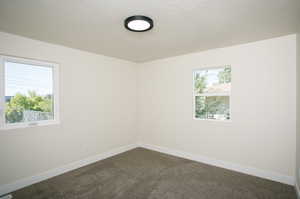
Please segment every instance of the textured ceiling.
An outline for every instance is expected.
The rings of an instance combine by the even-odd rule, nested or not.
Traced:
[[[39,40],[84,50],[96,53],[128,60],[137,62],[141,62],[204,50],[270,38],[294,33],[299,30],[300,16],[300,0],[147,0],[28,0],[0,0],[0,31],[16,34]],[[124,28],[123,21],[126,17],[137,14],[146,15],[151,17],[154,21],[154,29],[148,32],[140,33],[130,32]]]

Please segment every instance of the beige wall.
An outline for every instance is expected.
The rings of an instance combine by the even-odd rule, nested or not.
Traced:
[[[226,48],[211,50],[203,52],[159,60],[143,64],[139,67],[138,82],[138,110],[139,138],[142,143],[165,147],[207,157],[278,173],[283,175],[294,176],[295,172],[296,104],[296,61],[295,35],[282,37],[253,43]],[[228,65],[232,66],[231,122],[193,120],[192,75],[192,71],[198,68]]]
[[[296,143],[297,141],[296,148],[296,173],[298,186],[300,186],[300,34],[297,34],[297,136]]]
[[[136,139],[136,72],[137,74],[136,64],[116,59],[93,54],[60,46],[45,43],[24,38],[0,32],[0,54],[12,55],[60,63],[60,110],[61,124],[57,125],[0,131],[0,185],[10,183],[16,180],[43,172],[53,168],[59,167],[71,162],[89,157],[122,146],[135,143]]]

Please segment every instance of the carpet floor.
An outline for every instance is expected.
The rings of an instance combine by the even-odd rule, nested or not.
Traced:
[[[296,199],[296,195],[294,187],[276,182],[232,171],[196,162],[140,148],[137,148],[132,150],[78,169],[27,187],[12,193],[14,199]]]

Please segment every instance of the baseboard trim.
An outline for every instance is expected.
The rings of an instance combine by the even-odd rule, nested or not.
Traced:
[[[232,163],[224,161],[214,159],[189,153],[181,151],[165,148],[167,147],[156,146],[148,144],[143,143],[139,143],[138,145],[143,148],[156,151],[167,154],[187,159],[207,164],[227,169],[259,177],[275,181],[294,186],[295,182],[294,177],[290,176],[283,175],[278,173],[267,171],[251,167],[249,167]]]
[[[52,169],[48,171],[29,177],[21,179],[12,183],[0,186],[0,196],[5,195],[22,188],[65,173],[96,162],[116,155],[133,149],[139,147],[179,157],[203,163],[227,169],[263,178],[279,182],[286,184],[295,186],[298,198],[300,199],[300,190],[298,185],[295,181],[293,177],[280,174],[251,167],[244,166],[224,161],[214,159],[189,153],[181,151],[165,148],[167,147],[156,146],[148,144],[142,143],[133,144],[117,148],[104,153],[87,158],[86,159],[77,161],[58,168]]]
[[[0,199],[12,199],[12,195],[8,194],[10,195],[0,196]]]
[[[29,177],[21,179],[12,183],[0,186],[0,196],[7,194],[27,186],[37,183],[55,176],[60,175],[67,172],[93,163],[102,160],[133,149],[137,147],[137,144],[131,144],[133,145],[129,145],[117,148],[101,154],[97,155],[81,160],[74,162],[58,168],[52,169],[48,171]]]
[[[298,185],[297,181],[296,179],[295,188],[297,196],[298,199],[300,199],[300,192],[299,183]]]

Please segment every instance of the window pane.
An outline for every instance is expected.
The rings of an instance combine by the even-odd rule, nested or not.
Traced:
[[[54,120],[53,105],[53,69],[49,67],[38,66],[34,65],[25,64],[9,62],[5,62],[5,119],[6,123],[18,123],[39,121],[46,120]]]
[[[195,99],[195,117],[201,119],[211,119],[222,120],[226,120],[230,119],[230,109],[229,96],[196,96]]]
[[[195,94],[208,93],[228,93],[230,92],[231,82],[231,69],[228,65],[228,67],[200,70],[195,72],[194,75],[194,82]]]

